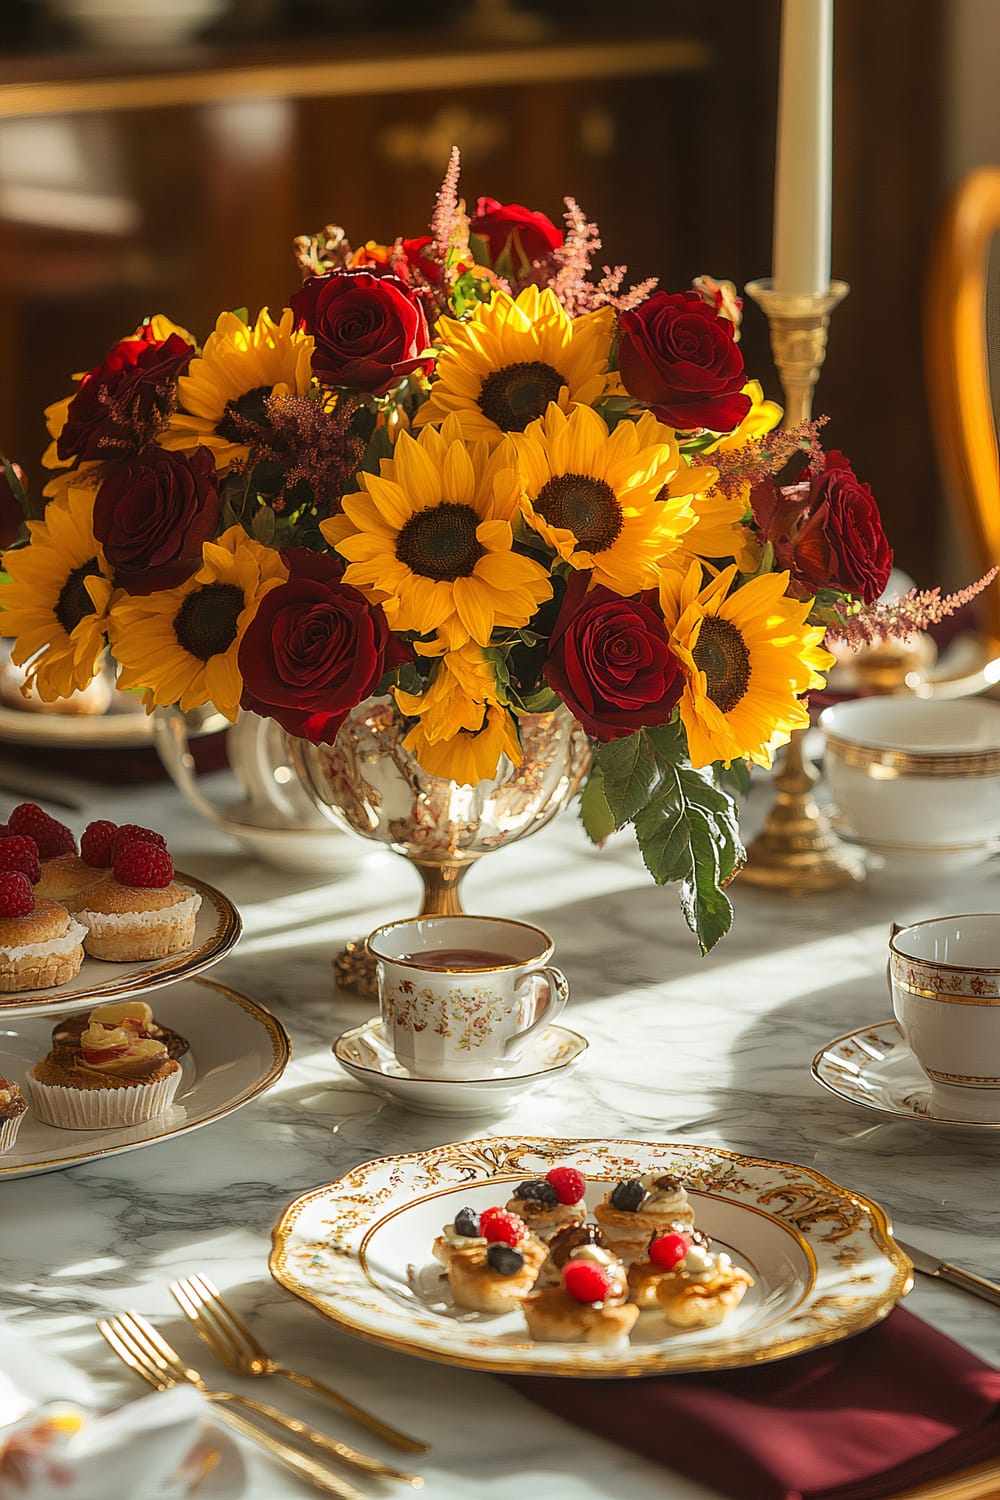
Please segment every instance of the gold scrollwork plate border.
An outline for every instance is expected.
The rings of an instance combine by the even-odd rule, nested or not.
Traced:
[[[730,1369],[777,1360],[854,1335],[882,1320],[913,1286],[913,1264],[893,1240],[889,1216],[876,1202],[840,1186],[811,1168],[772,1159],[748,1156],[714,1147],[635,1140],[566,1139],[500,1137],[451,1143],[433,1149],[369,1161],[333,1182],[310,1190],[288,1204],[273,1229],[269,1269],[274,1281],[336,1326],[375,1344],[425,1359],[489,1373],[517,1373],[588,1378],[631,1378],[659,1373]],[[343,1307],[332,1307],[302,1283],[289,1263],[289,1252],[299,1218],[312,1203],[339,1188],[358,1203],[367,1179],[388,1166],[404,1176],[409,1167],[426,1169],[428,1162],[462,1167],[469,1183],[502,1175],[524,1155],[561,1162],[596,1151],[644,1157],[651,1152],[686,1155],[695,1162],[762,1167],[807,1179],[831,1205],[849,1209],[852,1218],[866,1221],[871,1243],[893,1269],[888,1285],[880,1295],[846,1307],[834,1296],[827,1316],[808,1331],[775,1338],[768,1343],[726,1353],[708,1347],[688,1350],[680,1360],[657,1346],[645,1349],[641,1356],[609,1353],[600,1363],[586,1364],[572,1357],[542,1363],[531,1358],[529,1345],[512,1345],[510,1358],[489,1360],[378,1330]],[[363,1243],[403,1205],[389,1207],[372,1199],[355,1211],[355,1230],[364,1226]],[[758,1209],[764,1217],[774,1218],[801,1244],[803,1237],[790,1221]],[[452,1191],[463,1179],[459,1177],[433,1193]],[[812,1248],[806,1243],[808,1263],[817,1266]],[[588,1169],[588,1178],[599,1181],[598,1174]],[[741,1208],[755,1207],[732,1198]],[[421,1199],[431,1194],[422,1190],[415,1195]],[[416,1201],[411,1184],[408,1202]]]

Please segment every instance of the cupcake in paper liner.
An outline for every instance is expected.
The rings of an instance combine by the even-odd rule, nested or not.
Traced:
[[[143,1123],[169,1110],[181,1079],[181,1067],[169,1054],[163,1042],[150,1035],[153,1015],[148,1005],[140,1001],[131,1003],[128,1014],[117,1014],[127,1007],[114,1006],[115,1015],[106,1014],[110,1007],[98,1008],[90,1017],[75,1048],[56,1047],[28,1071],[26,1079],[29,1097],[37,1118],[48,1124],[69,1129],[105,1129]]]
[[[9,1151],[13,1146],[18,1132],[27,1112],[27,1105],[19,1085],[0,1076],[0,1154]]]

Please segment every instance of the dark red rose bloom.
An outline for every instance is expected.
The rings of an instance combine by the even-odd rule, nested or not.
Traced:
[[[532,211],[519,204],[503,204],[489,197],[480,197],[477,203],[476,212],[470,223],[470,233],[486,241],[492,262],[499,261],[505,250],[509,252],[515,271],[524,272],[533,262],[541,260],[564,243],[564,233],[543,213]]]
[[[618,359],[620,376],[629,394],[653,410],[658,419],[680,431],[704,427],[716,432],[728,432],[737,427],[750,410],[751,399],[740,392],[745,381],[744,363],[731,321],[718,315],[696,292],[670,293],[657,291],[638,307],[620,314]]]
[[[19,534],[26,518],[20,500],[3,467],[0,467],[0,551],[9,547]],[[23,471],[17,463],[11,463],[11,467],[22,488],[26,490],[26,478]]]
[[[806,474],[799,483],[781,488],[771,480],[755,487],[751,497],[754,518],[766,541],[772,542],[778,567],[788,569],[793,582],[804,595],[826,588],[853,594],[869,605],[879,598],[886,586],[892,566],[892,554],[871,489],[856,477],[848,461],[838,451],[825,454],[825,470],[817,476]]]
[[[115,573],[115,584],[138,596],[177,586],[201,563],[203,543],[215,536],[220,510],[220,498],[213,455],[204,445],[189,455],[167,451],[154,444],[132,459],[113,469],[97,491],[93,515],[94,533]]]
[[[344,564],[336,557],[296,546],[282,553],[290,569],[290,579],[265,595],[241,642],[237,661],[244,683],[241,707],[274,719],[287,731],[315,743],[332,743],[349,711],[372,693],[386,672],[412,658],[411,649],[390,632],[381,609],[371,605],[357,589],[340,582]]]
[[[171,333],[165,340],[154,340],[146,326],[135,338],[122,340],[110,350],[103,363],[84,376],[68,408],[67,418],[56,444],[60,459],[106,460],[132,456],[153,439],[169,412],[178,375],[184,374],[194,350],[180,335]]]
[[[428,326],[420,297],[395,275],[362,271],[336,271],[308,279],[289,301],[298,321],[314,338],[313,372],[323,383],[383,394],[395,381],[423,364],[429,342]]]
[[[543,670],[546,680],[592,737],[604,742],[628,736],[641,727],[665,724],[681,695],[683,684],[682,669],[669,647],[665,624],[654,606],[656,595],[654,590],[635,598],[623,598],[600,584],[587,592],[591,574],[577,571],[572,574],[550,641],[550,654]]]

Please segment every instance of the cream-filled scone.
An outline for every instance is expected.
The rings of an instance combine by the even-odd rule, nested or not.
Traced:
[[[453,1223],[443,1226],[442,1232],[433,1243],[432,1252],[436,1259],[447,1266],[455,1255],[477,1248],[485,1249],[488,1242],[480,1233],[479,1215],[470,1207],[464,1207],[456,1213]]]
[[[0,1076],[0,1153],[8,1151],[14,1144],[18,1132],[27,1112],[27,1105],[19,1085],[15,1082]]]
[[[97,1129],[142,1123],[169,1109],[181,1079],[180,1065],[168,1056],[165,1045],[144,1033],[143,1017],[129,1014],[114,1020],[99,1020],[92,1012],[75,1049],[57,1047],[27,1072],[26,1083],[30,1100],[37,1116],[46,1123],[64,1128]]]
[[[670,1224],[693,1225],[694,1212],[681,1181],[669,1173],[653,1171],[640,1178],[620,1181],[595,1208],[594,1215],[604,1231],[610,1246],[622,1255],[641,1256],[653,1233],[663,1232]]]
[[[521,1302],[530,1335],[534,1340],[550,1342],[583,1342],[605,1345],[614,1344],[626,1339],[638,1317],[638,1308],[627,1301],[628,1291],[623,1267],[615,1257],[607,1261],[594,1258],[608,1256],[607,1251],[592,1245],[564,1265],[560,1285],[533,1292]]]
[[[165,847],[137,839],[116,850],[112,872],[96,882],[71,903],[72,910],[86,928],[85,950],[94,957],[115,963],[159,958],[182,951],[193,943],[201,895],[173,880],[173,866]]]
[[[525,1180],[515,1188],[513,1197],[506,1204],[507,1209],[521,1217],[531,1230],[544,1240],[548,1240],[566,1225],[580,1221],[586,1214],[585,1194],[586,1180],[580,1172],[573,1167],[559,1166],[550,1170],[542,1177]]]
[[[726,1252],[713,1253],[706,1246],[691,1244],[681,1259],[657,1283],[655,1293],[658,1308],[671,1326],[692,1329],[716,1326],[737,1307],[754,1281],[745,1269],[734,1264]]]
[[[634,1261],[628,1269],[627,1278],[632,1299],[641,1310],[657,1308],[656,1292],[661,1281],[672,1274],[694,1244],[707,1252],[710,1248],[709,1238],[700,1231],[689,1226],[674,1224],[663,1233],[653,1235],[647,1248],[646,1258]]]
[[[28,878],[19,872],[0,873],[0,992],[9,993],[49,988],[67,983],[79,974],[84,954],[82,943],[87,931],[60,903],[44,898],[36,898]]]
[[[499,1207],[484,1210],[480,1217],[480,1232],[486,1243],[452,1255],[447,1264],[447,1273],[455,1301],[462,1306],[483,1312],[500,1313],[513,1310],[533,1286],[547,1253],[545,1245],[531,1233],[518,1217]]]

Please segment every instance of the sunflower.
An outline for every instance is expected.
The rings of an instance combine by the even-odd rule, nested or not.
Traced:
[[[147,711],[158,705],[177,704],[185,711],[210,702],[232,722],[236,717],[243,685],[237,663],[238,647],[263,595],[287,579],[287,569],[278,552],[251,539],[240,526],[232,526],[215,541],[204,543],[202,567],[181,586],[139,598],[121,597],[110,613],[112,650],[120,666],[119,687],[145,689]]]
[[[24,688],[34,686],[43,701],[50,702],[87,686],[97,673],[106,644],[107,614],[112,588],[110,572],[93,531],[93,493],[87,489],[71,489],[65,498],[49,503],[43,521],[28,521],[29,545],[6,552],[2,562],[12,581],[1,590],[3,634],[16,638],[10,656],[17,666],[31,663]]]
[[[200,357],[192,360],[187,373],[177,381],[180,410],[175,411],[159,440],[163,448],[191,451],[203,444],[213,451],[219,471],[247,458],[255,438],[266,437],[269,429],[265,403],[270,396],[304,395],[310,390],[313,337],[295,328],[292,309],[284,309],[279,323],[274,323],[265,307],[252,327],[232,312],[221,313]]]
[[[518,480],[509,449],[488,450],[486,443],[466,443],[457,417],[449,417],[440,431],[429,427],[415,439],[403,431],[396,441],[392,459],[381,461],[381,475],[360,474],[365,491],[343,497],[343,514],[321,523],[322,534],[349,561],[343,579],[380,604],[393,631],[438,634],[425,655],[458,648],[469,639],[486,646],[495,627],[523,627],[552,592],[547,572],[539,563],[513,551],[512,521],[517,517]]]
[[[702,589],[703,568],[696,561],[682,580],[668,574],[661,584],[661,604],[671,635],[671,646],[688,677],[679,705],[694,767],[746,757],[769,768],[772,748],[788,741],[792,730],[808,724],[808,712],[797,695],[824,684],[823,674],[835,660],[820,644],[825,630],[805,624],[813,602],[793,600],[785,594],[789,573],[762,574],[729,593],[738,569],[731,565]]]
[[[593,571],[593,580],[625,596],[656,584],[658,559],[675,548],[696,520],[690,499],[715,471],[690,469],[682,459],[672,431],[646,412],[635,422],[621,420],[611,434],[601,417],[589,407],[577,406],[567,414],[552,403],[545,417],[511,440],[516,449],[522,488],[521,509],[526,523],[573,568]]]
[[[754,572],[760,561],[760,546],[753,532],[743,523],[750,509],[750,482],[745,483],[736,493],[725,493],[717,488],[711,488],[712,478],[704,494],[695,504],[696,524],[683,540],[686,554],[706,558],[734,558],[741,572]],[[734,451],[763,437],[777,426],[783,415],[781,407],[765,399],[759,381],[750,381],[742,389],[751,401],[750,411],[734,431],[718,439],[702,451],[692,462],[699,463],[702,454]]]
[[[436,666],[434,677],[423,695],[413,695],[396,687],[395,698],[402,713],[417,720],[404,739],[404,744],[428,774],[471,786],[495,775],[502,753],[518,766],[523,758],[515,722],[509,711],[499,703],[494,671],[481,647],[469,642],[460,649],[446,653]]]
[[[508,432],[522,432],[554,402],[565,410],[575,404],[592,405],[604,391],[615,314],[608,306],[574,319],[569,316],[551,290],[529,286],[515,300],[505,292],[495,292],[488,304],[479,304],[468,321],[440,318],[437,335],[442,347],[429,400],[416,412],[415,425],[439,424],[451,413],[457,417],[464,437],[496,443]]]

